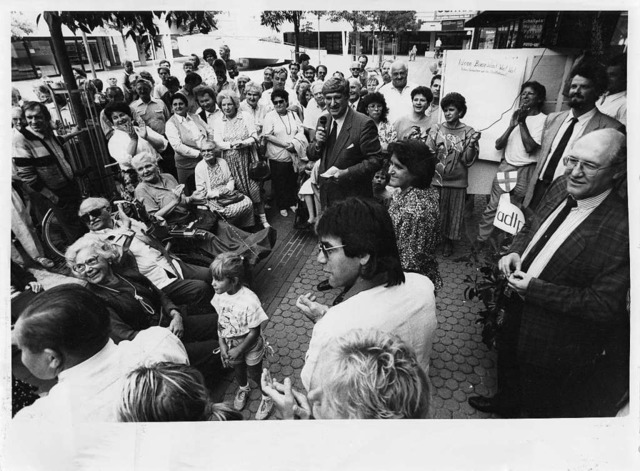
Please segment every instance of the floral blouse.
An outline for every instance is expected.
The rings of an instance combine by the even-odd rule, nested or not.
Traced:
[[[389,213],[393,222],[403,270],[416,272],[427,276],[433,283],[436,290],[441,289],[443,284],[439,272],[436,256],[436,248],[440,240],[439,194],[435,188],[421,189],[410,187],[405,190],[394,194],[389,207]]]

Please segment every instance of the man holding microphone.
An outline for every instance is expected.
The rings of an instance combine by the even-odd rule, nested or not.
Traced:
[[[307,151],[309,159],[313,161],[321,160],[319,171],[319,181],[321,205],[323,210],[327,207],[350,196],[359,196],[372,197],[371,181],[374,175],[382,166],[381,147],[376,126],[373,120],[367,116],[352,110],[349,106],[349,85],[345,79],[331,78],[324,83],[322,91],[325,98],[325,105],[328,112],[319,118],[315,136]]]

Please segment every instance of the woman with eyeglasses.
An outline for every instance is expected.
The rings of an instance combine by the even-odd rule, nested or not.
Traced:
[[[378,129],[379,138],[383,153],[387,156],[387,150],[389,143],[397,141],[397,133],[393,123],[389,122],[387,118],[388,112],[389,110],[384,97],[381,93],[377,92],[369,93],[362,98],[364,107],[369,117],[373,119]]]
[[[222,367],[219,355],[214,356],[212,352],[219,347],[217,339],[217,314],[211,314],[183,317],[179,308],[166,294],[159,290],[131,264],[126,262],[126,258],[113,244],[104,241],[98,236],[87,234],[70,246],[65,253],[66,261],[74,276],[87,283],[87,288],[101,299],[109,310],[111,321],[110,337],[117,343],[124,340],[132,340],[142,331],[152,326],[166,327],[182,340],[192,365],[199,369],[211,382]]]
[[[271,98],[274,109],[266,114],[263,129],[263,138],[267,141],[266,154],[269,159],[271,170],[272,187],[278,209],[283,217],[288,217],[288,210],[295,212],[297,201],[297,174],[304,166],[303,158],[306,162],[306,149],[308,144],[302,123],[296,114],[288,109],[289,103],[289,93],[285,90],[280,89],[272,91]]]
[[[372,328],[397,335],[415,351],[420,366],[428,373],[431,352],[437,326],[434,287],[430,279],[418,273],[404,273],[402,266],[392,220],[384,205],[370,199],[351,197],[330,206],[322,215],[316,226],[316,231],[320,241],[318,259],[329,276],[328,281],[331,287],[345,289],[343,301],[331,307],[318,303],[311,293],[300,296],[296,304],[315,324],[301,377],[307,392],[318,379],[316,368],[325,348],[339,337],[356,328],[368,329]]]

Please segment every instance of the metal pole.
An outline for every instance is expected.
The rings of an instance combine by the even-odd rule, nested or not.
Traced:
[[[84,46],[86,51],[90,66],[93,79],[97,79],[96,71],[95,68],[92,57],[91,50],[90,50],[86,34],[84,31],[81,31]]]
[[[321,64],[321,60],[320,41],[320,15],[318,12],[317,16],[318,30],[317,38],[318,48],[318,64]]]

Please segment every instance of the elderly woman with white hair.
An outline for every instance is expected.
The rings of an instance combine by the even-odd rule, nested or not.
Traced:
[[[274,380],[265,368],[262,377],[262,390],[273,399],[279,417],[285,419],[424,419],[429,418],[430,398],[430,389],[427,375],[418,362],[414,351],[396,335],[373,329],[356,329],[346,333],[327,346],[317,368],[320,373],[307,395],[293,389],[290,378],[286,378],[283,383]]]
[[[253,118],[256,129],[259,136],[261,135],[265,116],[268,111],[267,107],[263,103],[259,103],[262,96],[262,89],[261,85],[254,81],[250,81],[245,86],[245,99],[241,101],[239,111],[250,114]]]
[[[260,222],[265,228],[270,226],[266,218],[259,183],[249,178],[249,168],[251,163],[258,161],[257,147],[258,135],[253,117],[247,113],[240,111],[240,102],[237,94],[228,90],[222,90],[217,97],[217,103],[222,112],[222,116],[216,118],[213,123],[214,133],[218,147],[222,152],[222,157],[227,163],[236,187],[241,192],[249,197],[252,201]]]
[[[178,306],[164,293],[134,267],[125,268],[119,265],[120,253],[115,246],[95,235],[87,234],[70,246],[65,253],[66,261],[74,276],[86,282],[87,288],[99,298],[108,309],[111,320],[110,337],[117,343],[124,340],[132,340],[142,331],[154,326],[166,327],[182,340],[192,365],[199,369],[206,377],[211,385],[222,370],[220,357],[212,353],[219,345],[217,339],[217,314],[209,314],[194,316],[183,316]]]

